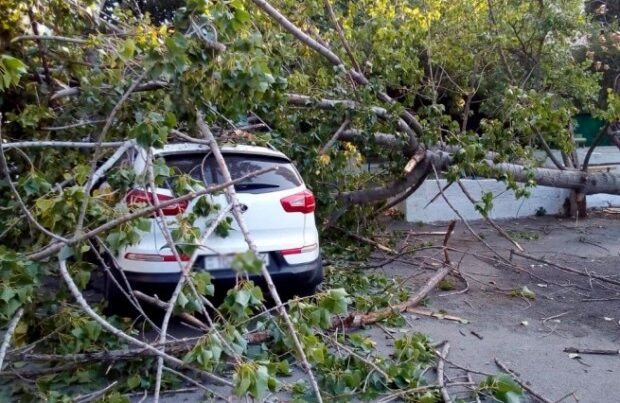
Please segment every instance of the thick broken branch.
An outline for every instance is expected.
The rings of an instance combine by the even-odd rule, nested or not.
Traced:
[[[338,199],[348,204],[360,204],[384,200],[388,198],[401,193],[425,179],[429,172],[430,166],[430,161],[426,158],[413,169],[411,173],[384,186],[374,187],[356,191],[344,192],[338,195]]]
[[[332,328],[347,327],[359,327],[364,326],[381,321],[391,316],[397,312],[402,313],[415,306],[421,302],[448,274],[453,268],[451,264],[446,263],[414,294],[406,301],[400,304],[393,305],[387,308],[377,311],[369,313],[359,313],[353,312],[344,318],[336,317],[332,320]],[[447,243],[454,227],[454,221],[449,226],[449,228],[444,239],[444,250],[447,249]]]

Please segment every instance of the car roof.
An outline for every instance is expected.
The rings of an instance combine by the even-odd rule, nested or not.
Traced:
[[[265,156],[276,157],[288,160],[290,160],[286,155],[272,148],[258,146],[234,144],[225,144],[220,146],[222,153],[227,154],[235,153],[236,154],[243,154]],[[208,150],[209,146],[203,144],[189,143],[173,143],[164,145],[162,148],[157,148],[153,150],[154,155],[163,155],[180,154],[198,152]]]

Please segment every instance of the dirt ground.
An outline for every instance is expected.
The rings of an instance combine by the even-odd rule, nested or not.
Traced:
[[[451,346],[448,361],[484,373],[496,374],[500,372],[494,360],[498,359],[515,372],[534,389],[550,401],[575,402],[620,402],[620,355],[581,355],[577,359],[562,350],[567,347],[620,350],[620,287],[559,270],[553,267],[515,256],[511,260],[517,267],[498,264],[495,252],[508,259],[514,247],[485,222],[473,222],[472,226],[490,248],[474,239],[463,223],[458,223],[448,245],[458,251],[450,251],[450,260],[459,267],[462,277],[449,277],[455,288],[450,291],[434,290],[428,298],[427,309],[467,319],[467,324],[420,315],[406,314],[408,327],[396,329],[374,326],[362,331],[376,340],[379,353],[388,354],[392,351],[392,339],[410,331],[426,333],[436,342],[447,340]],[[620,280],[620,216],[593,213],[588,219],[578,221],[551,217],[538,217],[498,222],[528,253],[585,272]],[[374,269],[391,277],[404,279],[407,286],[414,290],[422,286],[435,270],[426,263],[428,270],[420,270],[421,261],[432,262],[434,258],[443,261],[443,251],[430,249],[412,256],[403,256],[390,264]],[[423,225],[399,223],[393,225],[393,231],[412,243],[442,244],[443,236],[428,233],[445,231],[447,224]],[[448,364],[445,375],[452,381],[466,380],[464,371]],[[200,396],[192,393],[166,397],[163,402],[198,401]],[[510,295],[524,287],[535,293],[533,299]],[[452,397],[470,401],[464,391],[452,390]],[[390,255],[374,256],[372,263],[384,262]],[[482,373],[471,377],[477,381],[483,378]],[[459,293],[467,286],[463,278],[467,280],[468,291]],[[176,329],[180,335],[185,335],[183,329]]]

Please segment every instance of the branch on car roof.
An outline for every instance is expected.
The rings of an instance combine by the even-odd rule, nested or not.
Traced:
[[[227,353],[234,359],[236,363],[240,363],[240,358],[238,353],[219,332],[216,327],[213,326],[213,322],[190,276],[190,273],[198,257],[200,246],[204,245],[209,237],[213,234],[220,223],[226,216],[233,206],[229,205],[221,210],[213,221],[200,236],[196,243],[197,245],[187,262],[182,262],[179,252],[171,232],[165,219],[159,220],[155,220],[161,229],[165,239],[178,263],[181,275],[169,300],[162,323],[159,339],[160,343],[165,343],[168,329],[169,322],[172,316],[173,310],[185,284],[189,286],[192,293],[199,305],[201,312],[206,319],[209,326],[225,348]],[[155,403],[159,402],[164,361],[162,356],[157,358],[156,381],[154,396],[153,400]],[[155,189],[154,173],[153,169],[151,152],[149,152],[149,157],[147,160],[147,175],[150,188]],[[157,207],[160,203],[157,193],[153,191],[153,204]],[[165,351],[165,344],[161,347],[162,352]],[[160,216],[163,216],[162,210],[159,211]]]
[[[270,274],[264,262],[261,265],[261,271],[276,307],[278,313],[284,320],[301,361],[302,367],[308,377],[316,398],[319,403],[323,402],[320,389],[299,338],[298,334],[288,313],[284,306]],[[229,183],[232,179],[228,167],[216,141],[211,131],[205,122],[203,113],[198,110],[196,120],[197,126],[202,136],[208,141],[212,153],[224,180]],[[227,198],[232,207],[232,213],[240,229],[249,248],[255,256],[258,256],[258,251],[256,245],[251,237],[242,214],[241,206],[236,193],[234,186],[229,186],[224,189]]]

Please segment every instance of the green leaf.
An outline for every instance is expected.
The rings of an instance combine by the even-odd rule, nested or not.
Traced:
[[[177,301],[177,305],[182,308],[185,308],[186,306],[189,302],[189,300],[185,294],[186,293],[181,292],[178,297]]]
[[[19,83],[21,76],[27,73],[27,66],[20,60],[14,57],[8,55],[2,54],[0,57],[0,91],[4,90],[12,85],[16,85]]]
[[[89,321],[84,325],[84,329],[88,337],[92,340],[96,340],[98,339],[102,329],[100,324],[94,321]]]
[[[251,296],[250,291],[243,289],[236,291],[235,300],[235,302],[244,307],[246,307],[247,306]]]
[[[51,188],[51,184],[44,179],[40,176],[35,174],[31,174],[33,175],[29,175],[22,185],[25,191],[27,196],[30,196],[36,194],[42,194],[48,192]]]
[[[38,199],[35,203],[36,208],[42,213],[44,213],[52,209],[55,204],[55,201],[50,199]]]
[[[259,274],[262,272],[262,268],[264,264],[262,260],[257,257],[251,250],[245,252],[240,254],[237,254],[233,260],[232,265],[233,270],[240,273],[245,272],[252,274]]]
[[[71,257],[74,256],[74,251],[72,248],[72,247],[66,245],[64,246],[63,246],[58,255],[58,258],[61,260],[66,260]]]
[[[141,382],[141,378],[138,374],[134,374],[127,379],[127,387],[132,390],[140,386]]]
[[[123,42],[123,43],[120,49],[119,54],[121,57],[122,61],[127,61],[131,59],[134,55],[136,49],[136,45],[133,39],[129,38]]]
[[[146,218],[140,218],[134,221],[137,229],[144,232],[149,232],[151,229],[151,220]]]
[[[0,294],[0,300],[7,302],[15,296],[16,294],[15,290],[13,288],[7,287],[5,286]]]

